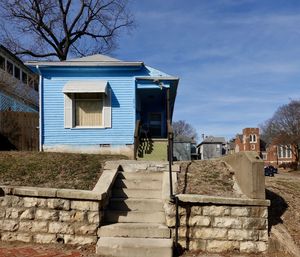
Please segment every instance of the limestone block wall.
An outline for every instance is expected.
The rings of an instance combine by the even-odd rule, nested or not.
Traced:
[[[178,209],[179,215],[179,225],[178,232],[179,238],[178,242],[182,248],[193,250],[201,250],[211,252],[236,251],[244,253],[265,252],[268,247],[268,211],[267,207],[269,203],[262,200],[258,201],[247,199],[242,200],[231,198],[212,197],[196,195],[186,195],[182,196],[178,195],[179,201],[179,205]],[[165,202],[165,207],[167,226],[171,228],[173,237],[175,237],[175,205],[169,202]]]
[[[102,220],[103,209],[108,201],[111,187],[118,171],[117,169],[105,169],[95,187],[92,191],[86,190],[57,189],[53,188],[23,187],[18,187],[4,186],[0,187],[0,239],[3,241],[16,241],[42,243],[60,243],[82,245],[97,243],[97,232]]]
[[[101,200],[82,200],[63,198],[34,197],[11,195],[5,195],[0,198],[0,232],[2,241],[16,241],[42,243],[56,243],[77,244],[82,245],[87,244],[96,243],[97,239],[97,232],[101,219]]]

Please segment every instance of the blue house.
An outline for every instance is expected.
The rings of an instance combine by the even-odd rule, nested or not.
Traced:
[[[27,65],[40,74],[40,150],[47,151],[80,152],[118,154],[123,154],[133,158],[138,150],[138,158],[144,158],[157,154],[166,148],[167,128],[167,119],[171,121],[173,112],[177,89],[179,79],[145,65],[143,62],[129,62],[119,60],[99,54],[86,57],[64,61],[28,62]],[[134,147],[136,141],[139,141],[139,147]],[[138,131],[139,140],[135,136]]]

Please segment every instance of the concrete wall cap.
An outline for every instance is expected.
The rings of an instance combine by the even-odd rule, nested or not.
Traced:
[[[270,206],[270,201],[268,200],[257,199],[239,198],[222,197],[216,196],[199,195],[193,194],[179,194],[177,195],[176,195],[181,202],[200,203],[206,203],[228,205],[236,205],[257,206]]]
[[[63,189],[58,189],[57,192],[57,197],[62,198],[73,199],[92,200],[101,200],[105,198],[106,193],[100,193],[87,190],[81,190]]]
[[[51,188],[30,187],[20,186],[0,186],[0,187],[4,192],[4,193],[9,195],[28,196],[41,197],[62,198],[71,199],[94,200],[101,200],[105,198],[106,196],[106,192],[98,193],[100,192],[95,192],[88,190],[63,189]]]
[[[93,190],[94,193],[102,194],[108,192],[111,188],[112,185],[114,181],[117,176],[118,172],[117,168],[114,169],[104,170],[98,181],[95,186]]]

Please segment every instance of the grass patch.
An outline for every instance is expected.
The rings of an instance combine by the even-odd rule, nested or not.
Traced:
[[[217,196],[223,196],[234,197],[235,195],[233,188],[234,183],[233,179],[233,175],[230,170],[228,166],[222,161],[216,160],[200,160],[202,161],[182,162],[181,165],[181,171],[178,177],[178,192],[186,194],[201,194]]]
[[[105,161],[123,159],[127,158],[124,156],[89,154],[58,153],[38,152],[17,152],[12,151],[8,152],[0,152],[0,185],[14,185],[48,187],[78,189],[91,190],[97,182],[103,170],[103,165]]]

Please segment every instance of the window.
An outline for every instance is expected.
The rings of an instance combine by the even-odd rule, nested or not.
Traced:
[[[64,86],[62,91],[64,94],[64,127],[67,128],[110,128],[112,127],[111,92],[110,88],[108,88],[108,82],[103,80],[95,80],[85,81],[81,80],[77,81],[69,80]]]
[[[22,73],[22,81],[25,85],[26,83],[27,85],[28,79],[27,73],[23,72]]]
[[[256,135],[255,134],[251,134],[250,137],[250,143],[256,143],[257,142],[256,139]]]
[[[255,150],[255,144],[251,144],[251,150]]]
[[[0,56],[0,68],[3,70],[5,70],[5,58],[2,56]]]
[[[13,75],[13,64],[11,62],[7,61],[6,64],[7,68],[7,72],[12,75]]]
[[[265,152],[263,152],[262,155],[263,160],[267,160],[267,153]]]
[[[285,145],[283,146],[279,146],[278,149],[278,158],[291,158],[292,156],[291,146],[289,145]]]
[[[75,126],[78,126],[97,127],[103,126],[103,94],[101,93],[76,93],[74,97],[75,111]]]
[[[20,80],[21,73],[19,68],[16,66],[14,68],[14,77]]]

